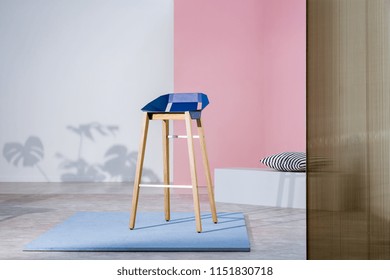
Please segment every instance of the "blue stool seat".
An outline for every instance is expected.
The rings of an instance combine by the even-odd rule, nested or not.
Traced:
[[[207,95],[203,93],[167,93],[169,94],[162,95],[150,102],[141,109],[142,111],[152,113],[168,113],[166,112],[183,113],[188,111],[191,112],[199,112],[203,110],[209,103]]]

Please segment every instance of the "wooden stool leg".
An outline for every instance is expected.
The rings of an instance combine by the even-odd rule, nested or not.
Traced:
[[[132,229],[134,228],[135,224],[136,215],[138,202],[139,193],[139,189],[140,189],[139,185],[141,181],[143,164],[145,152],[149,122],[149,118],[147,113],[144,113],[144,117],[142,123],[142,131],[140,144],[139,148],[137,161],[136,172],[134,181],[134,185],[132,203],[132,209],[130,219],[129,228]]]
[[[168,139],[169,131],[169,120],[164,120],[162,121],[163,127],[162,126],[163,158],[163,162],[164,184],[169,186],[170,182],[170,178],[169,157],[169,143]],[[170,188],[164,188],[164,202],[165,216],[165,220],[168,221],[170,220]]]
[[[198,187],[196,170],[195,157],[194,151],[193,138],[191,124],[191,117],[188,111],[185,114],[185,119],[187,134],[187,140],[189,156],[190,169],[191,173],[192,188],[193,194],[194,208],[196,223],[196,229],[199,234],[202,230],[202,228],[200,216],[200,207],[198,191]]]
[[[197,124],[200,143],[205,174],[206,176],[208,192],[210,206],[212,214],[212,218],[214,223],[217,223],[216,204],[215,206],[214,192],[212,184],[212,179],[211,177],[209,164],[206,147],[205,138],[204,132],[202,124],[201,119],[197,119]]]

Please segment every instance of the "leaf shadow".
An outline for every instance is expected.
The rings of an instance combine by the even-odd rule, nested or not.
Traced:
[[[115,136],[115,134],[119,129],[119,127],[115,125],[104,125],[98,122],[93,122],[86,124],[82,124],[78,126],[72,126],[70,125],[66,127],[66,128],[75,133],[79,136],[82,137],[84,136],[92,141],[95,141],[95,137],[93,133],[93,132],[97,133],[102,136],[108,136],[112,135]]]
[[[136,151],[128,151],[127,147],[123,145],[117,144],[110,147],[105,154],[106,159],[102,166],[102,169],[111,176],[111,177],[121,181],[134,181],[136,168],[137,158],[138,155]],[[154,183],[159,182],[159,178],[152,169],[144,167],[142,174],[143,174],[142,179],[147,182]]]
[[[9,142],[4,144],[3,149],[3,156],[7,162],[14,165],[18,167],[21,162],[23,167],[36,167],[48,183],[49,180],[46,174],[43,170],[38,163],[44,159],[44,147],[40,138],[36,136],[29,136],[24,144],[17,142]]]
[[[115,125],[104,125],[98,122],[93,122],[76,126],[69,126],[65,127],[79,136],[80,140],[78,150],[78,159],[71,159],[61,153],[57,153],[56,157],[61,161],[58,168],[63,170],[61,177],[61,182],[93,182],[110,181],[129,182],[134,181],[137,158],[137,152],[128,150],[127,146],[120,144],[115,144],[108,148],[104,154],[104,159],[102,163],[98,163],[92,164],[82,157],[82,151],[85,144],[83,140],[85,137],[93,142],[98,139],[95,134],[102,136],[115,136],[115,133],[119,130],[119,126]],[[143,180],[150,182],[160,182],[159,178],[153,170],[145,167],[143,170]],[[88,145],[92,144],[90,141]]]
[[[59,168],[64,170],[64,172],[61,176],[61,182],[99,182],[103,181],[107,178],[104,173],[101,169],[99,165],[95,164],[88,163],[85,159],[81,158],[74,160],[72,160],[61,154],[57,152],[56,157],[62,160],[61,161]]]

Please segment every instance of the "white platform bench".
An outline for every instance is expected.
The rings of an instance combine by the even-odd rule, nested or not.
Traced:
[[[232,168],[231,168],[216,168],[214,171],[215,198],[216,202],[220,202],[257,205],[294,208],[306,208],[306,173],[290,172],[282,172],[269,169]]]

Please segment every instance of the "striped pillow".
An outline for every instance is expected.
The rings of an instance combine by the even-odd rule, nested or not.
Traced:
[[[285,152],[273,155],[264,158],[260,160],[260,162],[271,168],[281,171],[292,172],[305,172],[306,168],[306,154],[303,152]]]

